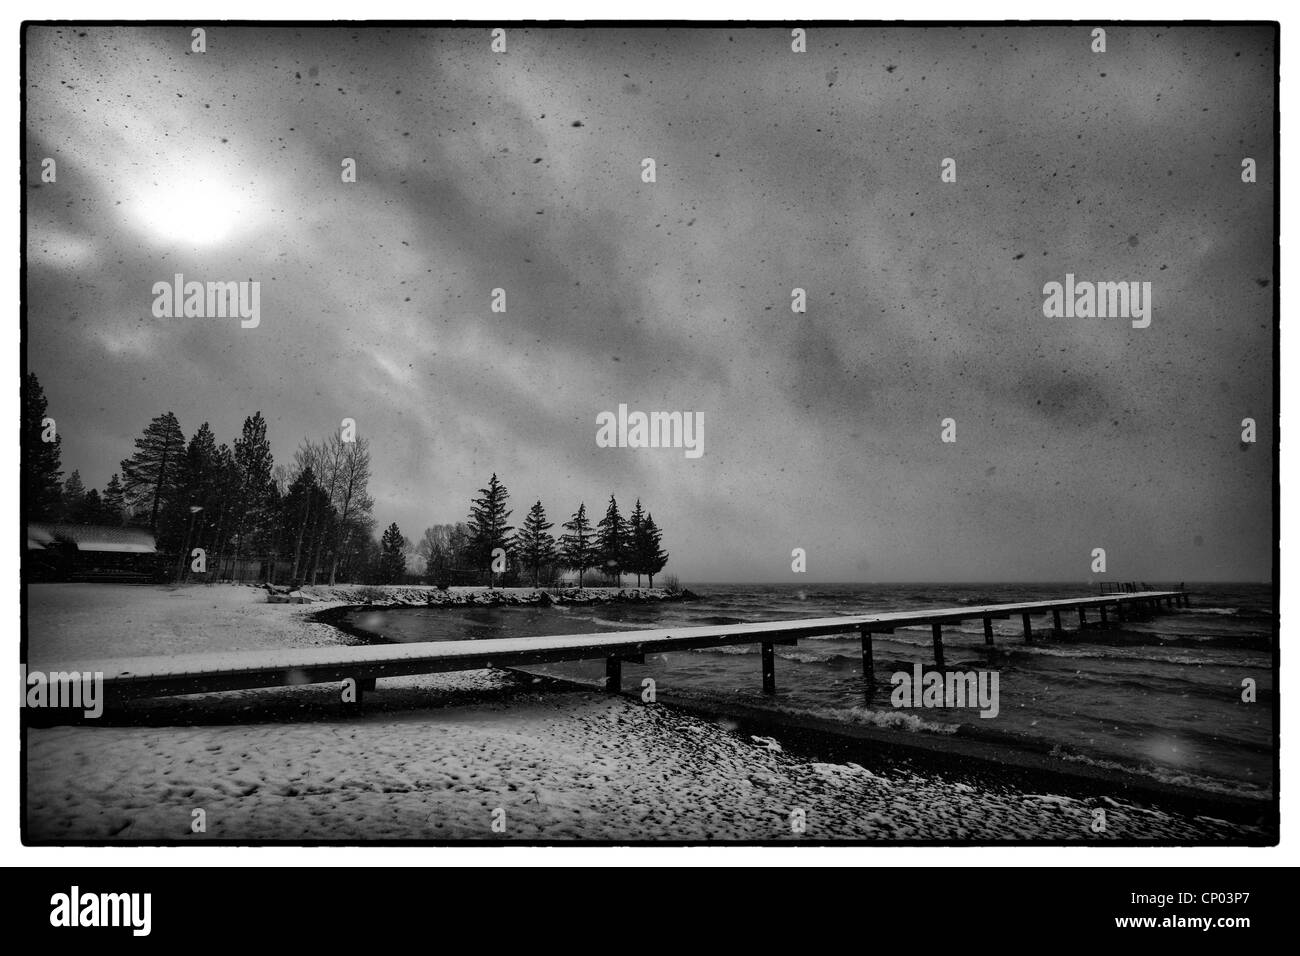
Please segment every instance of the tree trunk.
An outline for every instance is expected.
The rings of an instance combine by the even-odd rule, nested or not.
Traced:
[[[302,544],[305,530],[310,512],[310,499],[308,499],[304,506],[304,514],[300,522],[295,544],[294,558],[291,573],[291,583],[297,582],[299,573]]]
[[[165,443],[163,450],[159,471],[155,487],[155,491],[152,508],[150,532],[156,537],[157,533],[157,520],[160,503],[160,499],[163,482],[165,478],[168,455],[168,447]]]

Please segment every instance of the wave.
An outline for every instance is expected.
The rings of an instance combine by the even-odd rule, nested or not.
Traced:
[[[614,629],[635,630],[644,630],[647,626],[642,622],[616,621],[596,617],[589,619],[594,623],[606,628]]]
[[[1122,763],[1112,760],[1065,751],[1058,745],[1049,753],[1053,758],[1100,768],[1149,777],[1163,783],[1206,790],[1218,793],[1261,800],[1271,800],[1271,788],[1242,781],[1227,782],[1211,777],[1200,776],[1146,764]]]
[[[786,705],[778,705],[776,709],[792,714],[799,714],[834,720],[917,733],[955,734],[961,725],[922,719],[912,712],[900,709],[878,709],[859,706],[844,708]]]
[[[1191,655],[1165,654],[1117,653],[1114,648],[1096,650],[1079,648],[1035,646],[1031,645],[1014,648],[1013,655],[1031,655],[1075,659],[1093,659],[1119,662],[1128,661],[1161,663],[1191,666],[1251,667],[1272,666],[1269,662],[1257,659],[1196,657]]]

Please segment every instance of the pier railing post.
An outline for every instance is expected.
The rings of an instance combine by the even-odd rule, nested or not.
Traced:
[[[1104,627],[1108,622],[1107,611],[1106,606],[1103,604],[1099,606],[1100,618],[1100,622]]]
[[[936,666],[941,670],[945,668],[941,628],[941,624],[937,623],[932,623],[932,634],[933,644]]]
[[[1025,643],[1029,643],[1032,639],[1032,628],[1029,613],[1026,612],[1021,614],[1022,620],[1023,631]]]
[[[994,643],[994,637],[993,632],[992,619],[986,616],[983,621],[985,644],[991,647]]]
[[[606,693],[615,694],[621,693],[621,680],[622,660],[615,656],[606,656],[606,663],[605,684],[604,689]]]
[[[870,701],[874,695],[874,683],[875,679],[874,670],[873,643],[871,631],[864,627],[860,629],[861,640],[864,692],[866,701]]]
[[[1081,605],[1078,609],[1079,629],[1083,630],[1086,625],[1085,610]]]
[[[763,691],[767,694],[776,694],[775,675],[775,659],[774,644],[770,642],[762,642]]]
[[[1052,609],[1053,623],[1053,634],[1059,636],[1062,630],[1061,624],[1060,613],[1060,609]]]

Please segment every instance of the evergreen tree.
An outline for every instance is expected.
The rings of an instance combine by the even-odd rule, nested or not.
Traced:
[[[234,503],[235,515],[234,527],[236,561],[249,543],[255,547],[265,543],[269,507],[272,501],[273,482],[272,475],[274,463],[266,433],[266,423],[259,410],[254,416],[245,418],[241,438],[235,441],[234,462],[238,477],[238,486]]]
[[[313,470],[308,466],[300,472],[290,485],[281,504],[280,540],[277,545],[277,552],[287,555],[292,554],[291,581],[299,584],[306,579],[311,569],[309,565],[321,540],[332,535],[335,515],[327,493],[320,485]]]
[[[189,442],[186,452],[184,475],[188,512],[190,506],[202,507],[202,511],[195,513],[190,521],[191,549],[199,547],[209,551],[216,549],[215,532],[226,487],[226,475],[222,452],[224,445],[219,448],[209,424],[205,421]]]
[[[598,565],[607,578],[614,579],[621,587],[621,575],[624,566],[627,529],[626,523],[619,511],[615,497],[612,493],[605,515],[597,525],[596,550],[596,557]]]
[[[102,496],[105,519],[104,523],[120,527],[125,521],[125,499],[119,476],[115,473],[111,478]]]
[[[221,458],[210,425],[205,421],[190,439],[182,457],[177,490],[159,521],[158,539],[159,549],[167,552],[200,548],[212,550],[212,537],[224,488]]]
[[[64,483],[62,493],[62,504],[60,514],[61,520],[72,523],[82,523],[84,512],[83,506],[86,491],[78,470],[74,471]]]
[[[84,494],[73,520],[77,523],[98,525],[111,523],[108,512],[98,491],[92,488]]]
[[[595,543],[590,523],[585,512],[585,504],[580,504],[579,509],[563,527],[567,533],[561,538],[561,559],[565,566],[579,573],[579,587],[582,586],[584,573],[596,563]]]
[[[149,529],[152,534],[157,533],[162,508],[175,497],[180,483],[181,461],[185,440],[175,414],[168,412],[154,418],[135,442],[136,450],[131,458],[121,461],[124,497],[133,509],[147,512],[149,516]]]
[[[522,529],[516,534],[514,545],[523,566],[533,571],[533,587],[538,587],[541,565],[553,562],[556,556],[556,541],[549,531],[554,525],[546,520],[546,514],[539,499],[530,510],[526,518]]]
[[[643,508],[638,497],[627,523],[627,534],[625,544],[625,555],[624,570],[637,576],[637,588],[641,587],[641,576],[645,573],[649,544]]]
[[[78,471],[74,471],[64,485],[63,510],[62,520],[72,524],[87,525],[110,524],[114,523],[109,510],[96,489],[85,490]]]
[[[208,516],[212,523],[209,527],[210,549],[216,558],[215,565],[219,576],[223,574],[224,556],[234,536],[234,526],[239,510],[237,501],[241,484],[241,477],[230,446],[222,442],[217,451],[216,477],[214,481],[215,497],[212,514]],[[214,566],[214,562],[209,561],[210,566]]]
[[[470,534],[469,547],[476,568],[490,567],[493,550],[497,548],[505,549],[509,542],[510,532],[514,530],[507,522],[512,512],[505,507],[510,495],[505,486],[498,481],[494,472],[487,488],[480,489],[478,498],[473,499],[469,522]]]
[[[649,586],[653,587],[653,576],[661,571],[667,562],[669,554],[661,550],[661,532],[654,523],[652,514],[647,514],[645,526],[646,545],[644,571],[649,577]]]
[[[25,521],[51,521],[57,518],[60,506],[61,478],[61,439],[53,425],[46,425],[47,403],[42,387],[34,374],[29,373],[22,379],[21,396],[21,492]]]
[[[380,584],[400,583],[406,569],[405,540],[395,521],[385,531],[380,542],[379,571]]]

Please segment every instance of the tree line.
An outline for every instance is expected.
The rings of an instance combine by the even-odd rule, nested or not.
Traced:
[[[276,465],[261,412],[246,418],[234,444],[218,443],[209,423],[203,422],[187,441],[176,415],[169,411],[155,416],[134,441],[134,449],[102,490],[86,489],[78,471],[62,481],[61,438],[47,422],[48,403],[37,378],[29,373],[22,382],[22,491],[27,521],[107,525],[139,528],[153,535],[159,552],[178,556],[177,575],[190,574],[193,549],[202,549],[208,569],[219,569],[224,561],[269,558],[268,579],[279,563],[288,564],[289,581],[312,583],[372,579],[380,573],[380,547],[374,539],[373,501],[369,495],[370,455],[366,439],[345,440],[339,431],[318,441],[304,439],[288,465]]]
[[[612,493],[603,517],[593,527],[583,502],[562,526],[563,533],[557,537],[551,533],[554,526],[540,500],[535,501],[518,528],[508,523],[513,512],[508,508],[509,493],[495,473],[473,499],[467,520],[453,525],[437,525],[426,529],[414,552],[424,563],[424,574],[436,582],[447,582],[456,569],[467,568],[491,573],[495,584],[496,574],[531,581],[534,587],[556,583],[564,572],[576,572],[581,587],[588,572],[599,573],[606,581],[620,586],[623,574],[636,575],[638,588],[644,575],[652,588],[654,576],[665,567],[669,554],[662,550],[662,533],[638,497],[631,514],[624,518]],[[389,569],[400,575],[404,570],[404,547],[399,528],[394,523],[385,533],[384,553],[389,556]]]
[[[37,377],[29,373],[22,381],[21,480],[25,521],[137,527],[154,535],[158,552],[176,556],[175,572],[181,580],[192,572],[191,554],[202,548],[209,575],[249,559],[265,562],[267,580],[278,574],[293,583],[397,583],[407,579],[410,544],[394,522],[375,540],[374,502],[368,492],[371,464],[368,440],[336,432],[316,441],[303,439],[288,465],[276,465],[261,411],[247,417],[232,444],[220,443],[206,421],[187,440],[175,413],[166,411],[150,420],[102,491],[86,487],[78,471],[62,478],[61,437],[47,421],[48,404]],[[593,526],[582,502],[556,535],[541,500],[534,502],[518,529],[510,524],[509,493],[495,473],[472,501],[467,521],[427,528],[413,551],[424,562],[423,576],[445,587],[460,572],[490,573],[492,580],[531,580],[534,587],[557,583],[566,572],[576,572],[580,587],[590,571],[619,586],[624,574],[648,578],[650,587],[667,562],[660,530],[639,499],[626,518],[611,493],[604,516]]]

